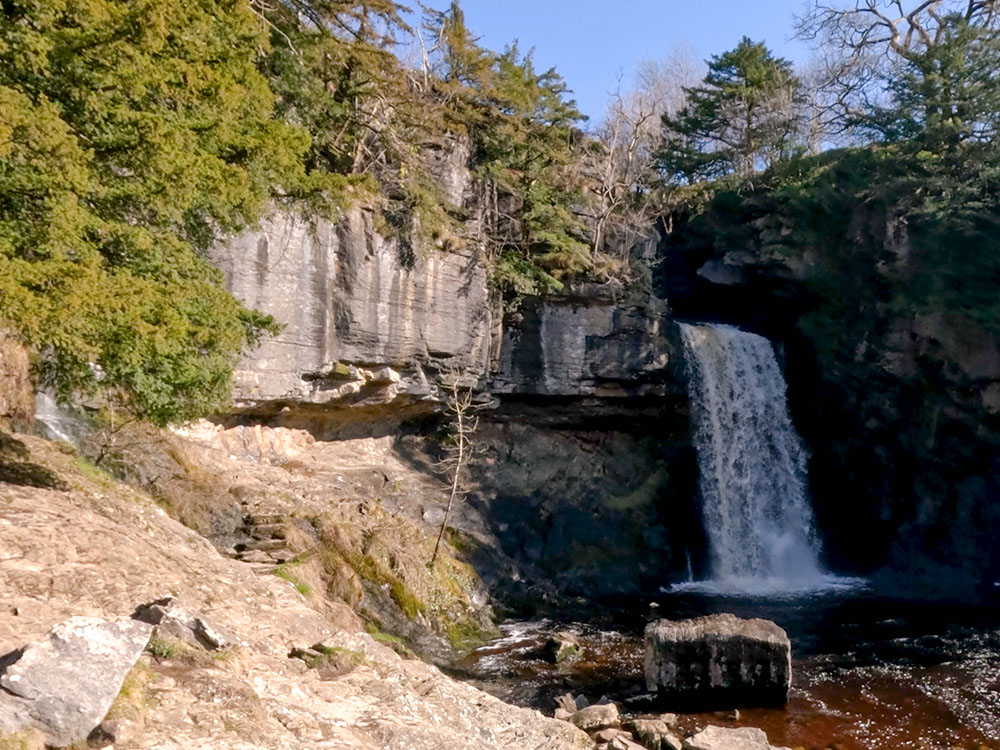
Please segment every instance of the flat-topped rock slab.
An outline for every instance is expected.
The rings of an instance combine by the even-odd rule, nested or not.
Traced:
[[[761,619],[742,619],[728,613],[681,621],[660,620],[649,624],[645,631],[645,656],[644,671],[648,689],[656,693],[660,701],[687,708],[712,709],[752,706],[784,705],[791,682],[791,644],[785,631],[772,621]]]
[[[110,621],[89,617],[74,617],[56,626],[45,639],[27,646],[18,654],[11,655],[12,661],[0,676],[0,729],[15,732],[30,726],[43,730],[48,745],[60,747],[82,742],[105,715],[118,694],[126,675],[141,654],[149,639],[154,626],[125,617]]]
[[[760,729],[747,727],[741,728],[726,728],[714,726],[708,726],[704,730],[683,741],[683,750],[789,750],[770,745],[766,734]]]

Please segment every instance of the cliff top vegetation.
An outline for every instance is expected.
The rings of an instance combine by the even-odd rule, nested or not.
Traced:
[[[95,0],[14,0],[0,5],[0,260],[0,322],[33,349],[38,380],[62,396],[99,391],[111,402],[162,425],[219,409],[227,403],[231,372],[243,350],[276,327],[272,320],[235,302],[222,288],[220,275],[206,260],[206,250],[220,238],[251,225],[273,206],[292,205],[333,216],[347,204],[367,203],[405,248],[477,246],[491,259],[499,294],[544,293],[560,287],[560,277],[586,271],[592,264],[586,231],[578,215],[579,185],[571,167],[585,141],[577,127],[582,118],[556,72],[535,70],[531,55],[512,45],[500,53],[478,47],[456,2],[446,11],[427,11],[421,37],[429,39],[418,66],[404,65],[395,53],[398,37],[414,32],[402,21],[402,6],[389,0],[349,3],[324,0],[206,2]],[[444,143],[469,145],[480,214],[471,231],[467,205],[451,205],[432,177],[424,155]]]
[[[205,253],[217,240],[251,225],[276,206],[333,215],[352,203],[367,205],[406,252],[471,246],[487,257],[498,300],[555,292],[573,276],[606,278],[628,267],[628,250],[662,218],[697,217],[709,206],[762,190],[800,212],[795,220],[821,243],[823,201],[886,201],[886,213],[937,228],[924,275],[906,289],[996,325],[996,304],[968,278],[995,279],[992,251],[963,255],[960,271],[941,247],[992,247],[996,210],[996,134],[1000,101],[997,2],[940,0],[906,9],[906,3],[862,0],[842,6],[815,3],[800,21],[800,34],[815,39],[823,55],[807,76],[751,38],[710,59],[701,82],[681,57],[644,68],[635,89],[615,92],[604,120],[590,132],[557,71],[536,69],[532,54],[513,44],[498,52],[481,47],[456,1],[444,10],[425,8],[417,26],[395,0],[212,0],[194,4],[171,0],[11,0],[0,4],[0,312],[0,323],[34,351],[36,378],[62,396],[99,391],[107,401],[162,425],[223,408],[228,398],[230,374],[242,352],[276,328],[274,321],[240,304],[225,292]],[[428,154],[448,148],[467,148],[472,192],[456,206],[439,185]],[[823,174],[835,145],[852,175],[835,185],[803,176]],[[418,59],[402,62],[402,41],[419,44]]]

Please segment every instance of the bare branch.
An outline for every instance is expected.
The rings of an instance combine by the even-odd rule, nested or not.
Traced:
[[[970,24],[991,27],[996,22],[997,0],[856,0],[851,5],[840,6],[816,0],[809,11],[797,20],[797,37],[815,42],[822,71],[815,87],[824,120],[823,127],[829,132],[844,132],[857,117],[886,98],[887,83],[901,64],[914,61],[928,49],[942,41],[950,15],[962,14]]]
[[[266,26],[280,35],[285,41],[292,53],[299,57],[299,54],[288,35],[271,21],[267,16],[268,12],[273,9],[263,0],[252,0],[247,4],[251,11],[261,19]]]
[[[462,377],[457,373],[452,373],[450,378],[451,382],[446,384],[447,390],[447,411],[452,414],[451,423],[452,443],[448,447],[446,457],[440,462],[446,469],[450,483],[450,494],[431,558],[428,565],[433,568],[456,499],[462,494],[462,484],[464,472],[473,455],[473,437],[480,423],[474,412],[474,392],[472,387],[461,385]]]

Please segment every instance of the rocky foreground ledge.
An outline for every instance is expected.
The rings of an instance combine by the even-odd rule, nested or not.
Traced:
[[[213,651],[155,634],[127,676],[110,712],[119,719],[103,728],[118,736],[93,738],[101,747],[112,743],[117,748],[279,750],[307,747],[319,750],[466,750],[470,748],[533,748],[553,750],[593,747],[593,741],[576,727],[502,702],[415,659],[405,659],[366,633],[351,610],[332,603],[322,612],[309,607],[291,584],[275,576],[255,574],[250,566],[221,556],[206,540],[170,518],[148,497],[123,486],[41,440],[23,437],[34,461],[56,472],[69,489],[44,489],[0,483],[0,654],[12,655],[2,663],[7,669],[26,645],[45,642],[53,628],[74,618],[120,622],[142,605],[172,597],[234,643]],[[40,747],[43,741],[61,745],[69,738],[36,717],[20,728],[8,723],[0,733],[18,730],[16,747]],[[137,627],[142,640],[149,628]]]

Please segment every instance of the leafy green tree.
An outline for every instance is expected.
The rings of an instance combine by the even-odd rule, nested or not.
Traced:
[[[488,195],[484,204],[490,206],[488,218],[501,284],[511,294],[540,294],[560,288],[560,277],[582,273],[590,267],[590,249],[585,230],[574,206],[583,199],[570,174],[572,166],[578,162],[581,134],[575,127],[583,119],[573,100],[567,98],[568,91],[562,78],[552,69],[541,73],[535,72],[531,55],[521,56],[515,44],[497,59],[495,84],[486,92],[491,115],[477,133],[476,168],[493,200]]]
[[[379,210],[382,229],[396,236],[405,255],[412,258],[421,246],[446,246],[456,224],[449,212],[453,212],[429,167],[425,156],[447,138],[449,129],[455,126],[442,93],[448,84],[404,66],[395,54],[398,38],[411,32],[402,15],[404,8],[391,0],[362,0],[354,3],[337,0],[298,0],[270,5],[264,13],[272,29],[272,52],[266,69],[279,99],[279,110],[287,119],[303,125],[313,137],[307,163],[311,179],[324,177],[329,186],[320,194],[339,206],[362,200]]]
[[[425,10],[424,30],[430,33],[425,68],[435,73],[438,83],[434,88],[443,111],[444,126],[470,139],[471,164],[478,188],[479,231],[475,241],[485,248],[492,261],[494,284],[508,299],[551,292],[562,287],[561,278],[586,272],[591,266],[588,232],[578,216],[583,199],[572,173],[581,162],[583,137],[577,127],[583,120],[563,80],[554,69],[536,72],[531,54],[522,55],[516,44],[508,46],[501,55],[481,47],[466,25],[460,4],[453,1],[447,11]]]
[[[678,179],[687,182],[716,178],[731,173],[747,177],[790,155],[798,146],[797,136],[800,130],[802,95],[800,82],[793,73],[791,63],[772,54],[764,44],[744,37],[735,48],[708,60],[709,71],[700,86],[685,89],[688,102],[677,114],[663,116],[664,142],[659,157],[659,166],[669,180]]]
[[[493,93],[494,103],[508,118],[507,127],[487,134],[484,140],[494,153],[503,153],[503,141],[508,133],[515,136],[502,166],[502,179],[523,199],[524,235],[530,251],[537,256],[541,265],[549,271],[582,271],[588,266],[587,251],[580,241],[582,229],[572,216],[572,202],[577,196],[562,171],[574,163],[575,147],[582,137],[573,128],[583,120],[575,102],[567,97],[568,91],[564,81],[553,68],[536,74],[531,53],[521,58],[514,44],[499,59],[498,83]]]
[[[274,324],[241,306],[222,290],[219,273],[206,262],[203,252],[221,234],[234,231],[257,219],[276,186],[298,186],[303,178],[301,156],[308,145],[308,134],[273,117],[274,98],[258,67],[268,42],[259,19],[244,1],[124,0],[11,0],[0,5],[0,191],[0,320],[39,353],[38,374],[64,397],[80,390],[103,390],[128,404],[136,413],[161,423],[203,413],[227,403],[230,373],[245,346]]]
[[[430,50],[425,43],[427,55],[424,65],[428,72],[432,72],[433,61],[429,58],[436,54],[439,60],[434,72],[447,92],[459,95],[481,92],[490,85],[497,56],[479,45],[478,41],[466,24],[464,13],[458,0],[452,0],[447,11],[441,11],[423,6],[424,16],[423,28],[431,35]]]
[[[278,100],[278,112],[285,118],[302,125],[313,136],[306,164],[309,170],[344,176],[364,174],[385,157],[384,150],[389,146],[399,105],[407,100],[406,77],[393,51],[397,35],[409,30],[401,16],[401,6],[391,0],[365,0],[356,3],[337,0],[293,0],[268,4],[263,12],[271,30],[271,52],[266,58],[266,71]]]

